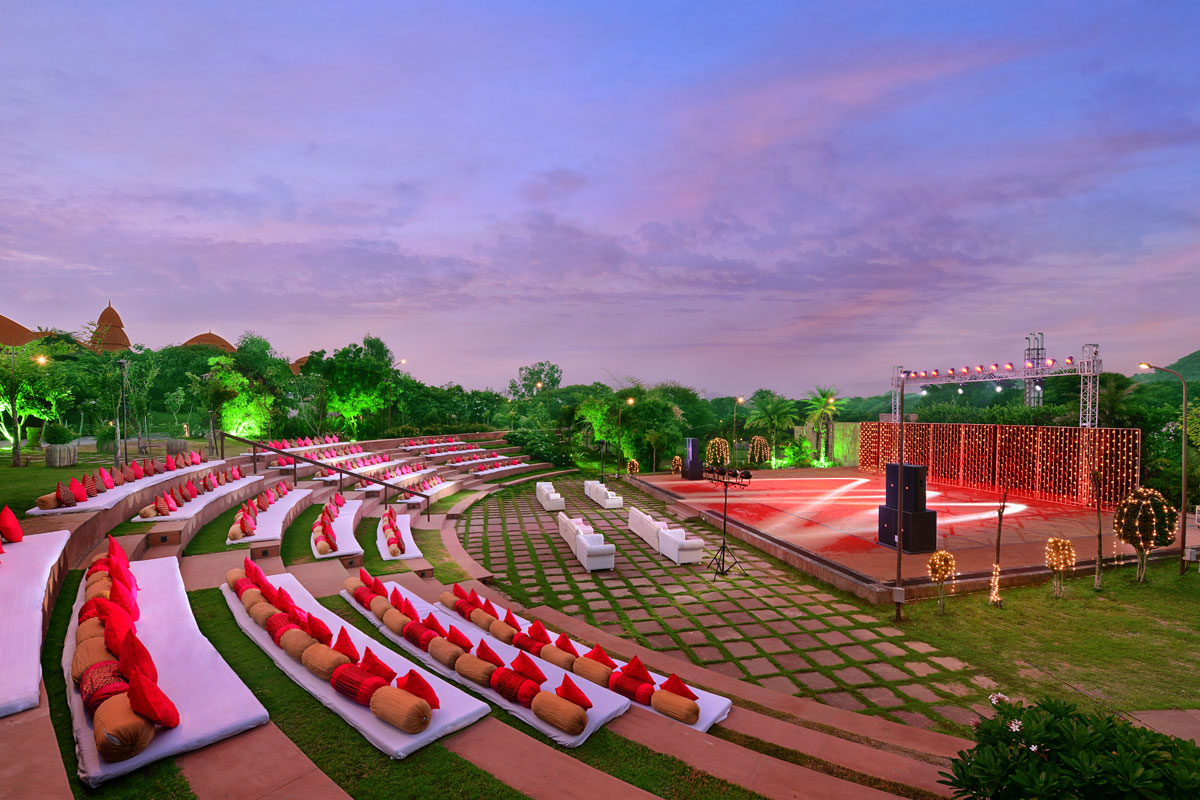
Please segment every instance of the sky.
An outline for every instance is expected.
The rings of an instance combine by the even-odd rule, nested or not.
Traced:
[[[893,365],[927,369],[1021,359],[1026,333],[1043,330],[1050,355],[1062,358],[1095,341],[1109,370],[1130,373],[1143,358],[1165,364],[1200,347],[1200,4],[1192,2],[650,2],[28,3],[0,0],[0,312],[27,326],[78,330],[112,300],[134,342],[159,347],[210,329],[232,341],[253,329],[291,358],[377,335],[426,383],[503,388],[521,365],[544,359],[562,364],[564,383],[677,380],[718,397],[768,387],[794,397],[823,384],[850,394],[883,394]]]

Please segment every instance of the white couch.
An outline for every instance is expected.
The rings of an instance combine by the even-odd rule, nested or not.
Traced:
[[[604,569],[613,569],[615,565],[615,546],[605,542],[602,534],[598,534],[580,518],[570,518],[560,511],[557,516],[559,532],[579,561],[589,572]]]
[[[678,564],[696,563],[702,560],[703,548],[703,541],[697,538],[688,538],[687,532],[681,529],[671,529],[665,520],[656,521],[649,515],[633,506],[629,508],[628,528],[640,537],[657,552]]]
[[[606,488],[606,486],[598,481],[584,481],[585,494],[602,507],[608,509],[614,509],[623,507],[623,499],[618,495]]]
[[[545,511],[562,511],[565,507],[565,503],[562,496],[556,492],[552,482],[538,482],[536,485],[536,498],[542,506]]]

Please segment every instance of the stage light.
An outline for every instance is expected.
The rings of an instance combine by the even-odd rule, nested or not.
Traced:
[[[928,394],[928,390],[923,388],[920,393],[922,396],[926,396]]]
[[[927,377],[927,372],[925,371],[920,371],[919,373],[919,377],[923,378]]]
[[[964,391],[962,386],[959,386],[957,390],[957,393],[961,395]]]
[[[933,370],[931,374],[935,378],[939,376],[939,371],[937,370]]]
[[[969,374],[970,370],[969,367],[965,366],[961,369],[961,374],[965,375]]]
[[[1040,384],[1035,386],[1035,391],[1040,392],[1044,389],[1043,388]]]
[[[1025,366],[1028,370],[1029,369],[1033,368],[1034,364],[1030,359],[1025,362]]]
[[[1052,367],[1055,365],[1056,361],[1054,358],[1047,358],[1044,364],[1048,367]]]
[[[989,370],[993,372],[998,371],[999,367],[999,365],[995,363],[992,363]]]
[[[1004,369],[1007,371],[1012,371],[1014,367],[1013,363],[1009,362],[1005,364]]]
[[[1003,388],[1001,385],[997,384],[995,387],[995,391],[998,392],[1002,392]]]
[[[1074,364],[1074,360],[1073,356],[1068,356],[1065,360],[1065,364],[1069,366]]]
[[[975,367],[977,373],[981,373],[984,371],[984,367],[981,365],[977,365],[976,369]]]

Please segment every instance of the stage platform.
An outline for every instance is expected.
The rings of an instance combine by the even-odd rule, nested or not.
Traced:
[[[873,583],[895,584],[895,550],[877,544],[877,507],[884,502],[884,476],[861,472],[853,468],[756,471],[747,489],[729,489],[729,519],[783,545]],[[1001,561],[1007,583],[1021,582],[1018,576],[1044,571],[1044,545],[1049,537],[1072,539],[1080,564],[1095,563],[1097,522],[1096,510],[1011,495],[1004,516]],[[998,494],[987,490],[929,484],[926,507],[938,511],[938,547],[954,554],[961,579],[989,578],[994,557]],[[720,527],[724,490],[704,480],[690,481],[668,474],[638,475],[635,479],[670,495],[677,505],[717,514],[715,524]],[[1111,535],[1112,513],[1101,514],[1105,559],[1133,556],[1133,550]],[[927,554],[903,554],[904,585],[926,582]]]

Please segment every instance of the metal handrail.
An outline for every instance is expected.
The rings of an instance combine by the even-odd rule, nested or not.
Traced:
[[[298,460],[322,469],[332,470],[338,473],[338,492],[344,491],[344,476],[350,476],[355,482],[364,481],[380,485],[383,489],[384,506],[390,505],[389,492],[393,490],[404,492],[408,495],[420,497],[425,500],[425,510],[427,522],[430,518],[431,496],[406,487],[396,486],[375,478],[350,471],[334,465],[329,465],[296,453],[291,453],[275,447],[243,438],[220,430],[220,445],[221,459],[225,460],[225,439],[229,438],[252,446],[252,474],[257,474],[258,451],[272,452],[285,457]],[[292,465],[293,477],[293,485],[298,484],[298,468],[294,461]],[[346,445],[344,441],[338,445]]]

